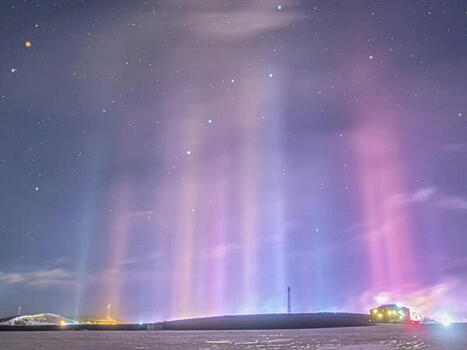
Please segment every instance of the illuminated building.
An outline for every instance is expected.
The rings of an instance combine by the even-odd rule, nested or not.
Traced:
[[[50,313],[39,313],[41,314],[25,315],[20,315],[12,317],[5,319],[5,322],[0,322],[0,324],[8,325],[21,326],[45,326],[66,324],[74,322],[73,320],[66,318],[62,316]]]
[[[395,304],[389,304],[387,305],[383,305],[376,308],[370,310],[370,318],[371,322],[380,323],[403,323],[411,321],[410,314],[410,309],[406,307],[401,307]]]
[[[50,313],[39,313],[41,314],[27,315],[21,315],[0,319],[0,325],[19,326],[59,326],[82,325],[117,325],[127,323],[121,319],[104,316],[97,316],[75,317],[72,319]]]
[[[126,323],[126,322],[120,319],[104,316],[86,316],[82,317],[75,317],[75,319],[79,324],[94,325],[114,325]]]

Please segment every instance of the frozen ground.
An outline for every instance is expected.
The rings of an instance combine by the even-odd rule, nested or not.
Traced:
[[[51,332],[0,332],[0,350],[18,349],[33,350],[37,349],[48,350],[59,350],[94,349],[104,350],[159,349],[209,350],[234,349],[260,349],[265,350],[280,349],[314,349],[318,350],[335,349],[357,350],[418,349],[463,350],[467,349],[467,324],[459,324],[448,327],[431,325],[427,326],[384,325],[369,327],[339,328],[299,330],[265,330],[243,331],[73,331]]]

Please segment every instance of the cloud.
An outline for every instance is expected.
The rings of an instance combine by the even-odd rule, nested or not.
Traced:
[[[286,10],[278,11],[276,7],[269,3],[254,3],[252,2],[233,12],[232,9],[195,13],[190,15],[187,27],[199,36],[204,38],[208,37],[214,40],[242,40],[259,36],[267,32],[280,29],[291,25],[295,23],[309,18],[293,10],[292,5]]]
[[[422,203],[426,202],[431,204],[438,208],[450,210],[467,210],[467,198],[462,197],[458,196],[449,195],[441,192],[434,187],[429,187],[420,189],[413,193],[401,193],[391,196],[389,200],[388,199],[388,204],[393,205],[398,205],[410,203]]]
[[[433,187],[429,187],[420,189],[413,193],[401,193],[394,195],[387,201],[391,204],[395,204],[416,203],[425,202],[431,200],[435,194],[437,190]]]
[[[467,152],[467,143],[452,143],[447,145],[443,148],[447,151],[454,152]]]
[[[283,15],[279,16],[265,12],[259,11],[252,12],[248,11],[238,11],[228,15],[228,18],[225,13],[210,13],[198,14],[192,18],[196,33],[202,36],[209,36],[214,39],[229,40],[239,40],[260,35],[266,32],[288,26],[301,18],[294,14]]]
[[[20,283],[25,281],[25,278],[23,274],[17,273],[4,273],[0,272],[0,281],[2,281],[8,284]]]
[[[467,199],[465,198],[454,196],[442,196],[442,197],[438,199],[437,205],[442,208],[446,209],[461,210],[467,210]]]
[[[19,272],[5,273],[0,271],[0,281],[6,284],[25,284],[31,286],[46,288],[51,287],[69,287],[75,285],[75,281],[71,273],[65,269],[57,268],[53,268],[49,269],[44,269],[27,272]]]

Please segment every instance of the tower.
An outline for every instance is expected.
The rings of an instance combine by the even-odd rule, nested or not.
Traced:
[[[291,311],[291,299],[290,288],[289,286],[287,290],[288,292],[288,312],[290,315]]]

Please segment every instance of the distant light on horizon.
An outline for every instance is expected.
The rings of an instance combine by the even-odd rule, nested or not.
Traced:
[[[447,327],[451,325],[453,321],[451,316],[447,314],[445,314],[440,317],[439,321],[443,326]]]

